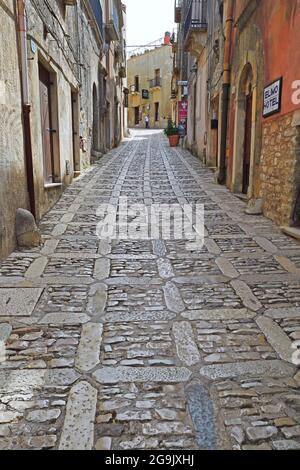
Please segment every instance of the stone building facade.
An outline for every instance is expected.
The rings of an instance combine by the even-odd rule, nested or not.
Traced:
[[[118,0],[50,0],[46,2],[39,0],[0,0],[0,157],[0,257],[6,256],[15,246],[15,219],[17,208],[30,209],[38,221],[53,206],[66,186],[92,161],[120,142],[127,131],[126,112],[124,108],[124,93],[127,89],[126,72],[126,36],[125,31],[126,7]]]
[[[130,127],[145,127],[145,117],[149,116],[149,124],[151,128],[163,128],[167,126],[168,120],[171,116],[171,105],[170,101],[171,95],[171,80],[173,63],[172,46],[169,33],[166,33],[163,45],[158,46],[143,53],[132,56],[128,59],[128,75],[129,101],[128,118]]]
[[[228,186],[233,192],[241,195],[252,206],[256,200],[266,216],[281,225],[300,225],[299,143],[300,139],[299,121],[300,109],[300,54],[298,45],[300,40],[300,5],[298,0],[215,0],[175,0],[175,18],[179,25],[178,39],[182,43],[176,47],[189,55],[188,82],[188,96],[189,110],[186,145],[209,166],[215,168],[218,181]],[[272,102],[274,106],[273,113],[268,113],[265,108]]]

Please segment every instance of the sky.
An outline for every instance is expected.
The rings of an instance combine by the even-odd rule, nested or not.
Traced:
[[[123,0],[127,7],[127,45],[144,45],[154,41],[164,36],[165,31],[169,31],[172,33],[175,26],[174,21],[174,0]]]

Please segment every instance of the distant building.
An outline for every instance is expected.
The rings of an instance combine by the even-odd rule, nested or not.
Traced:
[[[130,127],[146,127],[145,116],[149,116],[149,128],[165,128],[171,115],[171,106],[170,102],[171,94],[171,81],[173,61],[172,46],[169,33],[167,33],[164,40],[164,44],[141,54],[133,56],[128,59],[128,76],[129,98],[129,106],[128,119]]]

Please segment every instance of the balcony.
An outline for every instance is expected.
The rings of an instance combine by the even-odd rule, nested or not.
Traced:
[[[108,18],[107,22],[105,26],[106,36],[108,41],[115,41],[119,40],[120,36],[120,27],[119,12],[119,8],[120,4],[118,0],[109,0],[109,5]]]
[[[182,1],[184,0],[175,0],[175,23],[181,23],[182,7]]]
[[[149,80],[149,84],[150,88],[160,88],[162,85],[162,78],[160,77],[156,77],[153,79]]]
[[[102,37],[103,37],[103,13],[101,5],[100,0],[89,0],[90,6],[93,12],[96,22],[98,28],[100,32]]]
[[[184,45],[185,51],[189,52],[193,55],[198,57],[205,46],[206,41],[207,29],[207,0],[190,0],[190,3],[186,11],[186,15],[184,21]]]

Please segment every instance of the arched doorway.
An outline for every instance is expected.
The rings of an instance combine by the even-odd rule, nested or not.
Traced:
[[[247,63],[244,67],[240,76],[236,102],[235,142],[234,147],[233,174],[233,181],[232,186],[234,192],[242,193],[251,197],[252,187],[251,189],[252,175],[252,170],[254,153],[253,136],[255,132],[256,88],[256,84],[254,80],[253,70],[251,64]]]

